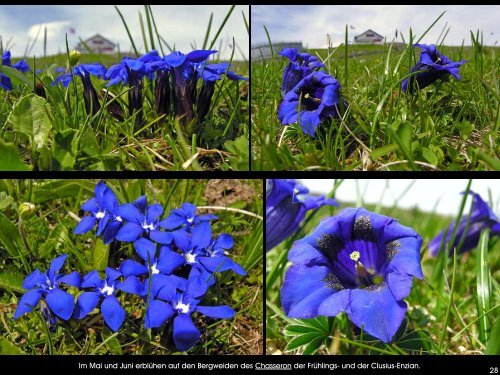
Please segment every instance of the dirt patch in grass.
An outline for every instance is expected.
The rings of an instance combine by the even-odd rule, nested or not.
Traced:
[[[252,187],[239,180],[229,179],[212,179],[207,183],[204,193],[204,198],[207,200],[207,204],[221,206],[231,205],[237,202],[245,202],[247,205],[253,202],[256,192]]]

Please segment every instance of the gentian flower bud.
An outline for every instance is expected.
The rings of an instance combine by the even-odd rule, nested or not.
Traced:
[[[282,179],[267,180],[266,191],[266,251],[268,251],[296,232],[305,217],[307,211],[318,208],[325,205],[339,205],[332,199],[328,199],[323,196],[317,197],[308,194],[308,189],[291,179],[286,180]]]

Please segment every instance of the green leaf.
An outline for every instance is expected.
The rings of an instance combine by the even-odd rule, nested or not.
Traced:
[[[293,336],[311,332],[311,327],[309,326],[297,324],[298,325],[288,325],[285,330],[284,333],[285,336]]]
[[[302,354],[305,355],[311,355],[315,353],[321,346],[324,342],[325,341],[323,337],[318,337],[314,339],[309,343],[309,344],[304,347]]]
[[[52,170],[52,156],[51,151],[48,146],[43,146],[39,151],[37,160],[37,164],[40,171],[48,171]]]
[[[286,346],[285,350],[288,351],[292,351],[309,344],[312,340],[325,339],[316,332],[309,332],[311,333],[306,333],[295,337],[291,340],[290,340]]]
[[[26,354],[26,353],[6,339],[7,338],[1,337],[0,338],[0,355],[22,355]]]
[[[3,72],[8,76],[13,79],[23,83],[27,85],[30,90],[33,91],[34,87],[32,78],[29,78],[21,72],[14,68],[7,66],[3,65],[2,68]]]
[[[83,193],[93,194],[95,186],[95,182],[88,180],[84,180],[72,179],[74,180],[65,179],[63,180],[48,180],[38,183],[35,192],[34,204],[38,204],[43,203],[48,201],[52,201],[57,198],[77,197],[83,190]]]
[[[95,243],[95,246],[93,254],[93,266],[96,270],[101,271],[106,270],[104,269],[108,266],[109,250],[109,246],[104,244],[101,239],[98,238]]]
[[[0,191],[0,211],[4,210],[10,206],[14,206],[15,202],[14,198],[9,195],[4,191]]]
[[[2,213],[0,213],[0,242],[10,255],[10,256],[14,258],[18,258],[23,248],[22,242],[17,226],[6,216]]]
[[[96,136],[93,130],[90,126],[86,126],[82,132],[79,143],[79,147],[81,152],[89,156],[97,156],[101,154],[101,150],[98,143]]]
[[[482,316],[478,323],[479,325],[479,339],[483,342],[488,342],[489,333],[491,326],[489,318],[485,312],[489,311],[491,307],[491,278],[488,258],[489,230],[485,230],[481,235],[478,247],[478,255],[476,263],[477,285],[476,295],[477,299],[477,310],[478,316]]]
[[[6,124],[12,127],[12,129],[20,133],[24,134],[32,139],[36,150],[40,149],[48,143],[50,133],[52,126],[50,119],[51,115],[50,105],[45,100],[45,99],[34,94],[31,94],[23,97],[15,103],[7,119]]]
[[[496,171],[500,171],[500,160],[485,153],[481,151],[477,151],[477,157],[491,168]]]
[[[229,162],[231,166],[234,170],[249,170],[248,140],[245,136],[241,136],[232,141],[228,141],[224,144],[227,150],[235,156],[229,156]]]
[[[496,321],[494,322],[489,341],[488,341],[485,354],[492,355],[499,355],[500,353],[500,318],[497,317]]]
[[[422,154],[425,159],[431,164],[433,165],[437,165],[438,163],[439,162],[437,157],[433,151],[426,147],[422,147]]]
[[[63,224],[57,224],[50,232],[49,236],[41,246],[40,246],[38,251],[40,258],[52,258],[52,256],[58,253],[58,249],[62,248],[66,245],[70,243],[69,235],[67,226]]]
[[[102,333],[102,337],[103,341],[111,353],[117,355],[123,355],[121,345],[117,338],[116,337],[116,333],[112,333],[108,327],[104,326]]]
[[[303,354],[314,354],[325,342],[330,336],[334,326],[334,320],[335,319],[321,316],[313,319],[294,319],[294,323],[289,325],[285,328],[284,335],[287,336],[292,337],[284,350],[291,351],[302,348]]]
[[[24,289],[22,287],[24,276],[18,273],[13,272],[10,270],[2,270],[0,273],[0,288],[17,292],[24,293]]]
[[[4,143],[4,141],[0,139],[0,170],[5,171],[27,171],[31,169],[28,166],[22,162],[18,154],[17,148],[14,144],[10,143]]]
[[[71,129],[68,129],[64,131],[56,134],[54,138],[54,142],[52,146],[52,152],[54,165],[54,169],[59,170],[73,170],[76,158],[77,151],[78,141],[75,130]]]
[[[394,143],[379,148],[374,150],[370,153],[371,158],[374,160],[378,159],[378,158],[389,154],[394,151],[398,149],[398,145]]]

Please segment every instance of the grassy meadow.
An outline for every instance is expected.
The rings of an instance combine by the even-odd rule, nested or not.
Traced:
[[[217,81],[208,114],[205,119],[193,119],[194,123],[185,124],[170,111],[160,115],[155,100],[155,82],[144,77],[142,92],[142,120],[138,125],[136,119],[138,114],[128,110],[128,93],[130,89],[127,84],[112,85],[106,93],[105,80],[90,77],[101,104],[100,110],[95,115],[88,115],[84,103],[82,81],[76,76],[66,89],[60,83],[55,86],[50,85],[58,76],[56,68],[69,68],[71,46],[59,46],[60,54],[37,59],[26,58],[31,71],[23,74],[9,67],[0,67],[11,79],[14,87],[12,91],[0,90],[0,151],[5,157],[0,162],[0,170],[248,170],[248,128],[249,118],[248,97],[249,81],[231,81],[225,77]],[[133,50],[112,55],[82,54],[79,63],[101,63],[107,68],[120,62],[124,56],[135,58],[155,48],[162,57],[175,50],[175,40],[169,40],[168,35],[160,35],[156,28],[157,20],[150,6],[144,6],[144,13],[139,14],[142,30],[129,30],[127,22],[118,11],[114,20],[130,38]],[[223,45],[221,36],[227,34],[224,28],[228,17],[240,17],[242,27],[249,31],[245,14],[234,11],[234,6],[229,6],[224,20],[220,25],[212,24],[213,16],[206,20],[207,27],[205,35],[193,35],[192,49],[210,49],[231,52],[231,58],[223,62],[217,53],[208,63],[230,62],[232,71],[239,75],[249,77],[249,61],[233,61],[233,57],[240,48],[236,40],[230,45]],[[9,50],[9,42],[4,39],[0,49]],[[143,51],[135,47],[140,43],[145,46]],[[21,44],[25,41],[15,40],[10,43]],[[201,91],[201,79],[196,90]],[[185,131],[193,126],[194,131]]]
[[[315,139],[303,133],[298,123],[284,127],[278,120],[277,111],[281,101],[281,84],[283,72],[289,60],[279,55],[279,49],[274,48],[271,59],[252,62],[252,170],[428,170],[500,170],[500,113],[499,48],[482,46],[483,32],[471,33],[470,40],[465,40],[463,46],[447,47],[445,38],[439,41],[427,41],[425,35],[414,35],[403,43],[393,44],[389,39],[382,45],[342,45],[328,49],[316,49],[303,51],[316,56],[325,64],[325,71],[337,79],[342,88],[340,92],[347,104],[340,119],[325,121],[318,127]],[[401,91],[401,83],[420,56],[420,49],[410,47],[417,42],[437,45],[440,52],[454,61],[467,60],[460,68],[461,81],[457,81],[452,77],[446,82],[439,82],[412,94],[406,94]],[[273,35],[267,34],[270,44]]]
[[[134,249],[131,243],[115,241],[108,246],[95,236],[95,229],[84,235],[72,234],[78,218],[83,216],[80,206],[94,194],[94,187],[99,181],[85,180],[1,180],[0,188],[0,354],[181,354],[172,349],[172,342],[167,329],[144,329],[144,301],[137,296],[121,292],[118,297],[127,314],[123,325],[115,334],[104,324],[101,313],[96,310],[84,319],[61,321],[48,329],[39,306],[32,312],[16,320],[12,319],[23,290],[22,285],[24,278],[37,268],[45,272],[53,259],[62,254],[68,255],[63,272],[77,271],[83,275],[95,269],[102,271],[108,266],[117,267],[123,259],[133,257]],[[214,213],[219,217],[212,224],[213,234],[228,233],[234,237],[234,245],[230,257],[247,269],[247,276],[239,276],[231,272],[221,272],[203,300],[203,305],[229,305],[237,312],[233,319],[212,319],[198,314],[193,315],[194,323],[202,332],[201,340],[187,353],[192,354],[262,354],[263,309],[262,220],[262,181],[258,180],[110,180],[106,181],[121,203],[132,201],[145,193],[149,203],[157,202],[163,206],[165,215],[185,202],[210,208],[197,210],[199,214]],[[35,206],[20,216],[28,202]],[[75,288],[69,288],[70,293],[76,296],[78,292]]]
[[[400,210],[396,204],[390,208],[381,204],[364,204],[362,194],[355,203],[343,201],[341,196],[335,196],[335,189],[330,193],[339,203],[339,207],[324,207],[309,213],[299,231],[266,254],[266,354],[384,354],[393,355],[462,354],[466,355],[487,354],[500,354],[500,321],[499,317],[500,297],[500,239],[496,237],[483,235],[477,248],[456,257],[444,257],[445,252],[433,259],[427,252],[427,244],[443,229],[455,221],[455,217],[449,217],[430,212],[423,212],[417,208]],[[280,300],[280,291],[287,267],[287,255],[294,241],[302,238],[310,233],[323,218],[336,215],[342,208],[364,206],[367,210],[395,218],[402,224],[415,229],[423,238],[421,253],[424,280],[414,279],[410,295],[405,300],[409,307],[404,321],[390,344],[386,344],[366,334],[352,324],[345,313],[330,318],[322,316],[312,319],[290,319],[283,313]],[[399,199],[404,199],[406,193],[402,193]],[[342,181],[337,181],[337,189]],[[463,215],[470,213],[465,209]],[[483,197],[487,202],[489,197]]]

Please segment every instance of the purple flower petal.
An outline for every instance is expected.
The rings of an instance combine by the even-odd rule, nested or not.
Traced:
[[[105,322],[112,331],[116,332],[121,326],[125,318],[125,311],[118,301],[116,297],[112,295],[106,297],[103,301],[101,305],[101,312]]]
[[[171,305],[165,302],[158,300],[151,300],[147,309],[146,314],[144,327],[147,329],[160,327],[172,316],[173,312]]]
[[[233,309],[227,306],[197,306],[196,309],[198,312],[202,314],[213,318],[224,319],[232,319],[235,315],[235,313]]]
[[[186,351],[193,347],[199,340],[201,334],[197,327],[194,324],[190,316],[186,314],[180,314],[174,318],[173,331],[173,337],[175,345],[179,351]]]
[[[99,302],[101,294],[98,292],[83,292],[78,298],[73,315],[74,319],[81,319],[93,311]]]
[[[49,291],[45,299],[49,307],[55,315],[64,320],[68,320],[71,316],[73,311],[74,305],[74,299],[71,295],[64,291],[56,288]]]
[[[43,294],[43,289],[34,289],[25,293],[21,298],[18,303],[18,305],[13,317],[14,319],[18,319],[21,316],[32,311],[35,308]]]

